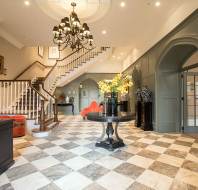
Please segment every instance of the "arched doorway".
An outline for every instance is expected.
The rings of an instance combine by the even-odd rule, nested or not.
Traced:
[[[156,70],[156,97],[155,95],[156,102],[155,109],[156,107],[155,114],[155,120],[156,130],[160,132],[178,132],[182,131],[183,123],[183,116],[182,107],[183,103],[182,96],[182,90],[183,88],[181,70],[182,72],[182,66],[186,61],[198,48],[198,40],[191,38],[179,39],[175,40],[170,43],[162,54],[158,63]]]
[[[85,81],[81,82],[79,89],[79,105],[80,111],[86,107],[89,106],[92,101],[94,101],[98,102],[99,100],[99,90],[98,85],[94,80],[90,79],[86,79]]]

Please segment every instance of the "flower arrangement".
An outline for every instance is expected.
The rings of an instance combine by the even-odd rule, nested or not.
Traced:
[[[118,92],[122,94],[123,96],[123,94],[127,94],[128,92],[128,88],[132,86],[133,84],[131,80],[131,76],[127,75],[125,76],[121,74],[117,74],[112,80],[105,80],[98,82],[99,88],[101,93],[103,94],[113,92]]]

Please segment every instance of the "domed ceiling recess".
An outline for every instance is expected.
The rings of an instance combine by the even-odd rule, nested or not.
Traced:
[[[75,11],[78,15],[80,19],[80,20],[88,22],[88,23],[97,21],[98,20],[105,16],[105,15],[108,11],[111,5],[111,0],[36,0],[36,2],[43,12],[54,19],[58,21],[62,18],[66,16],[70,15],[70,14],[72,10],[71,3],[74,2],[78,5],[77,6],[75,9]]]

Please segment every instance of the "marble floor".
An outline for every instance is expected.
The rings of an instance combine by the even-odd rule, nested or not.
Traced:
[[[113,152],[100,148],[94,146],[96,140],[101,134],[102,128],[100,123],[83,121],[80,117],[69,116],[60,118],[63,120],[58,127],[54,128],[50,136],[46,138],[36,139],[29,136],[21,138],[14,139],[14,146],[15,164],[8,170],[0,176],[0,190],[198,190],[198,139],[188,136],[180,134],[161,134],[154,132],[145,132],[134,127],[133,123],[122,123],[119,129],[120,135],[124,140],[126,146]]]

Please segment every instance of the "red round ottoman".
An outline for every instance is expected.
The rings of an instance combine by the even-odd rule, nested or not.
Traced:
[[[0,119],[4,119],[2,120],[8,119],[12,119],[14,121],[13,124],[14,125],[13,128],[13,135],[14,139],[16,137],[20,137],[25,135],[25,130],[26,120],[25,116],[20,115],[10,116],[2,115],[4,116],[0,116]]]

